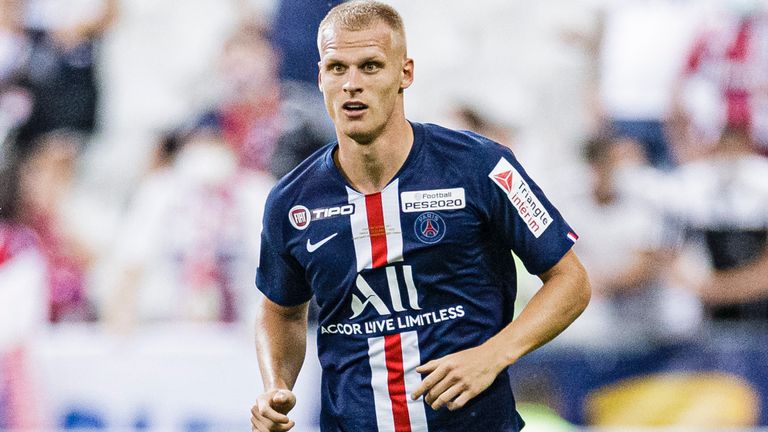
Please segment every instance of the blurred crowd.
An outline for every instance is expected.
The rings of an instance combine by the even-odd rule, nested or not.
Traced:
[[[114,190],[92,186],[105,176],[92,166],[111,126],[101,104],[114,95],[104,81],[104,43],[127,14],[121,0],[101,0],[79,9],[62,7],[62,1],[0,0],[0,359],[0,370],[13,370],[23,364],[24,338],[42,326],[68,322],[97,322],[121,334],[145,323],[175,321],[250,323],[257,295],[252,283],[258,258],[262,206],[273,183],[316,149],[335,138],[316,84],[315,28],[326,11],[339,2],[275,1],[268,14],[245,2],[232,2],[236,17],[210,60],[215,69],[205,85],[210,91],[182,117],[151,132],[144,157],[124,162],[136,173]],[[558,48],[577,60],[582,96],[570,115],[545,114],[534,121],[501,115],[482,94],[460,94],[428,120],[477,131],[513,148],[540,179],[580,237],[575,247],[590,273],[595,294],[584,316],[562,336],[562,344],[634,348],[696,338],[708,327],[762,328],[768,321],[768,6],[763,1],[626,0],[613,2],[577,2],[582,22],[557,22],[551,31]],[[565,122],[549,165],[536,158],[537,136],[533,123],[556,129],[558,122]],[[0,426],[24,424],[22,407],[0,412]],[[538,106],[537,93],[506,94],[511,104]],[[430,25],[402,4],[405,21]],[[0,392],[12,393],[14,386],[0,379]],[[524,282],[523,297],[536,283]],[[560,93],[541,97],[573,99]],[[497,55],[514,57],[516,52],[500,51]],[[473,61],[462,57],[464,68]]]
[[[689,336],[710,324],[749,322],[760,327],[768,318],[768,140],[768,76],[763,72],[768,66],[768,5],[762,1],[724,2],[716,4],[709,11],[700,4],[672,1],[629,1],[607,7],[599,13],[596,33],[567,36],[592,50],[596,64],[594,128],[581,148],[588,170],[589,188],[566,209],[583,236],[576,248],[587,263],[597,297],[583,323],[595,318],[593,331],[583,334],[594,341],[595,331],[611,332],[610,343],[626,343]]]

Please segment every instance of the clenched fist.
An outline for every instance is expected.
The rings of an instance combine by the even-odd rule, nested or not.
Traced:
[[[260,395],[251,410],[251,415],[252,431],[256,432],[287,431],[291,429],[295,424],[287,415],[290,410],[296,405],[296,398],[294,393],[286,389],[272,389]]]

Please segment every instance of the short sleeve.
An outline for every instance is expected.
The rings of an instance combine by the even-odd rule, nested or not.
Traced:
[[[498,150],[488,161],[487,174],[482,187],[488,204],[487,215],[494,236],[519,257],[529,272],[537,275],[545,272],[555,265],[570,249],[578,237],[537,185],[526,172],[508,148],[498,146]]]
[[[288,253],[284,232],[285,224],[287,217],[279,217],[288,213],[276,211],[271,204],[273,197],[268,198],[264,215],[259,265],[256,274],[256,286],[270,300],[282,306],[295,306],[309,301],[312,296],[312,292],[306,280],[304,270],[295,258]]]

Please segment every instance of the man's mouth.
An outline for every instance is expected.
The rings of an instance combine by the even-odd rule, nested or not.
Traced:
[[[365,104],[361,102],[357,102],[349,101],[350,102],[345,102],[342,106],[342,107],[345,111],[354,112],[359,112],[364,110],[368,108],[368,105]]]

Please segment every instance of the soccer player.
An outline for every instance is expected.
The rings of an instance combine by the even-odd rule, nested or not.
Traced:
[[[256,283],[265,296],[257,322],[257,351],[265,389],[251,410],[253,431],[287,431],[295,425],[288,415],[297,400],[291,391],[305,356],[308,302],[314,295],[319,305],[318,348],[322,371],[321,431],[517,431],[524,425],[515,408],[506,368],[527,353],[549,341],[571,323],[587,305],[590,294],[586,273],[571,248],[577,237],[508,149],[476,134],[407,121],[404,114],[404,92],[414,80],[414,62],[407,56],[404,28],[399,14],[387,5],[365,0],[341,4],[330,11],[318,28],[319,82],[338,140],[315,153],[275,185],[266,203],[261,256]],[[529,271],[540,276],[544,284],[515,321],[511,321],[516,287],[515,267],[510,249],[519,256]]]

